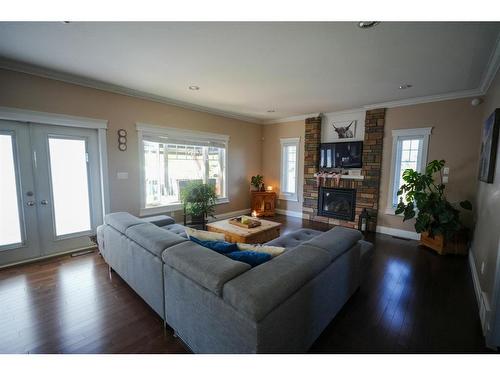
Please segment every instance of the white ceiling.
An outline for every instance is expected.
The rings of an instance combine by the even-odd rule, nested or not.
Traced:
[[[0,57],[63,73],[65,77],[79,77],[117,86],[167,100],[261,121],[319,112],[327,112],[355,108],[376,103],[474,90],[480,87],[496,44],[500,29],[500,23],[424,23],[382,22],[373,29],[363,30],[358,28],[355,22],[297,23],[288,22],[256,23],[220,23],[170,22],[152,23],[104,22],[48,23],[4,22],[0,25]],[[413,84],[412,88],[405,90],[397,89],[401,83]],[[189,85],[200,85],[200,91],[188,90]]]

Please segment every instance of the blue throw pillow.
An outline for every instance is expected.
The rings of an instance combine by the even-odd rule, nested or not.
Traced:
[[[231,243],[223,241],[207,240],[201,240],[196,238],[192,236],[190,236],[190,240],[202,246],[217,252],[221,254],[225,254],[226,255],[229,253],[233,252],[238,251],[238,247],[236,243]]]
[[[261,253],[253,251],[233,251],[235,252],[226,253],[225,255],[234,260],[246,263],[253,267],[257,266],[270,260],[273,257],[269,254],[265,253]]]

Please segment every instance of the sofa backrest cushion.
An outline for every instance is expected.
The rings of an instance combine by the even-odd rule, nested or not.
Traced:
[[[125,233],[130,239],[138,244],[154,255],[160,257],[163,251],[168,248],[179,243],[186,241],[186,239],[170,231],[160,228],[153,224],[149,223],[143,223],[141,224],[132,226],[127,229]]]
[[[316,230],[304,228],[289,233],[279,237],[266,243],[265,245],[281,247],[288,249],[294,248],[302,243],[322,234],[323,232]]]
[[[175,220],[171,217],[166,215],[155,215],[157,216],[144,217],[140,219],[144,221],[151,223],[159,227],[163,227],[167,225],[175,224]]]
[[[267,262],[235,278],[224,285],[223,292],[223,299],[237,310],[254,320],[259,321],[280,304],[314,277],[331,263],[331,257],[328,252],[318,248],[302,244]]]
[[[339,226],[338,226],[313,238],[303,243],[320,248],[328,252],[331,256],[333,261],[352,247],[362,238],[361,232],[357,230]]]
[[[162,254],[164,263],[174,269],[193,281],[217,295],[221,297],[223,284],[247,271],[251,268],[248,264],[232,260],[225,256],[209,249],[203,247],[191,241],[186,241],[170,248]]]
[[[142,224],[144,223],[144,221],[126,212],[118,212],[114,213],[108,214],[104,217],[104,222],[125,235],[126,230],[132,226]]]

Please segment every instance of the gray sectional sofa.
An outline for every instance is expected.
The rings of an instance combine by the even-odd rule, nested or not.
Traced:
[[[187,240],[182,226],[165,216],[148,219],[139,219],[127,213],[114,213],[106,216],[104,225],[98,228],[98,242],[101,253],[106,261],[168,324],[194,353],[305,353],[358,287],[369,262],[372,245],[362,240],[361,232],[337,226],[326,233],[303,229],[273,240],[269,244],[286,247],[285,253],[254,268],[245,263],[239,262]]]

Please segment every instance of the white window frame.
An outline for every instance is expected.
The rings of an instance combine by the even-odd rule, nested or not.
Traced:
[[[140,216],[156,214],[176,211],[182,209],[182,204],[176,203],[152,207],[146,207],[145,196],[144,150],[143,143],[144,135],[154,135],[177,140],[189,140],[201,142],[207,141],[216,141],[224,143],[226,152],[224,153],[225,157],[225,168],[224,185],[225,197],[217,198],[217,204],[229,203],[228,177],[229,173],[228,153],[228,149],[230,137],[227,135],[189,130],[177,128],[167,127],[142,123],[136,123],[136,128],[138,133],[138,137],[140,174]]]
[[[281,138],[280,141],[281,146],[280,177],[280,192],[279,199],[297,202],[298,200],[298,193],[299,173],[300,147],[300,137],[295,138]],[[284,151],[286,146],[296,146],[295,176],[295,194],[290,193],[282,192],[281,187],[285,186],[284,161]]]
[[[419,152],[417,162],[417,168],[419,172],[423,172],[427,163],[429,140],[429,138],[432,132],[432,127],[424,127],[426,128],[403,129],[392,130],[392,135],[393,139],[390,176],[390,181],[388,190],[387,207],[385,213],[391,215],[395,215],[395,211],[398,204],[394,205],[394,198],[400,188],[395,185],[396,175],[399,176],[400,171],[402,148],[401,150],[402,141],[410,139],[420,139]]]

